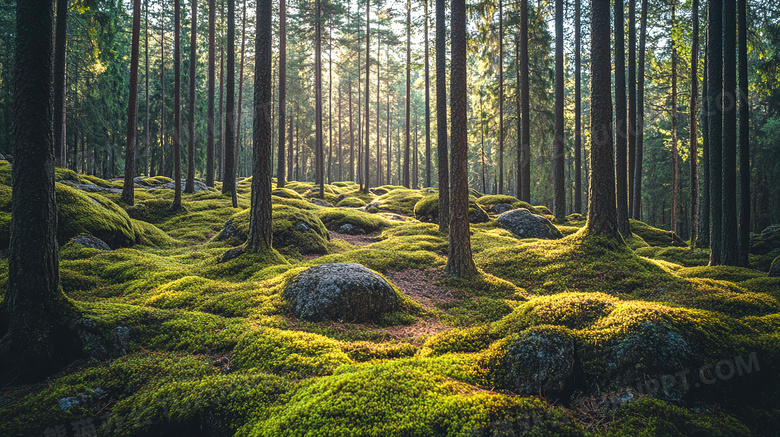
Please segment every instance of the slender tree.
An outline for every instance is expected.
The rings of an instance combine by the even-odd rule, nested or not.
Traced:
[[[477,274],[477,269],[472,256],[470,240],[468,169],[468,123],[467,108],[468,104],[467,73],[467,37],[465,0],[452,0],[451,5],[451,35],[452,41],[451,80],[452,166],[448,261],[446,267],[446,272],[453,277],[466,277]]]
[[[160,86],[161,92],[160,115],[160,141],[159,167],[158,175],[165,175],[165,105],[165,53],[164,49],[165,45],[164,21],[165,11],[164,2],[160,11]]]
[[[24,383],[61,368],[79,349],[75,334],[69,327],[75,310],[60,288],[58,264],[57,225],[54,172],[53,113],[53,0],[29,0],[16,2],[16,18],[13,84],[13,127],[14,163],[12,175],[13,190],[10,239],[8,254],[8,271],[7,288],[0,312],[0,384]]]
[[[528,38],[528,0],[520,0],[521,13],[520,40],[520,76],[521,82],[520,87],[521,109],[522,128],[520,133],[521,139],[522,158],[518,170],[521,190],[519,194],[519,199],[530,203],[530,104],[529,95],[530,89],[529,85]]]
[[[406,32],[407,36],[406,47],[406,89],[405,112],[405,139],[403,173],[403,185],[408,188],[410,187],[410,137],[411,79],[411,0],[407,0],[407,11]]]
[[[563,0],[555,0],[555,31],[556,35],[555,52],[555,125],[554,154],[553,161],[555,193],[554,206],[554,215],[557,220],[563,220],[566,214],[565,199],[565,187],[564,164],[565,157],[564,144],[564,93],[563,48]]]
[[[315,178],[315,184],[319,186],[319,197],[324,199],[324,168],[323,145],[322,106],[322,63],[321,46],[322,42],[321,27],[321,0],[315,0],[315,7],[316,11],[315,20],[315,101],[315,140],[316,154],[315,161],[316,165]]]
[[[751,189],[750,184],[750,154],[749,121],[750,115],[748,95],[748,83],[747,40],[747,0],[737,0],[738,14],[738,45],[739,67],[739,153],[740,189],[739,243],[739,265],[749,268],[750,230],[751,217],[750,210]]]
[[[628,145],[628,214],[633,217],[634,190],[635,176],[634,178],[636,155],[637,125],[636,78],[636,28],[635,24],[636,18],[636,0],[628,0],[628,70],[628,118],[627,123]]]
[[[245,53],[246,31],[246,0],[244,0],[242,18],[240,55],[239,68],[239,75],[238,98],[236,114],[236,123],[234,151],[234,172],[237,176],[239,172],[241,159],[240,146],[242,139],[241,135],[242,131],[241,127],[242,125],[241,121],[243,110],[244,69]]]
[[[644,120],[644,98],[645,68],[646,36],[648,9],[648,0],[642,0],[642,8],[640,22],[639,57],[638,62],[637,85],[637,98],[636,105],[637,119],[634,174],[633,196],[634,200],[632,204],[632,217],[637,220],[641,220],[643,162]]]
[[[449,225],[449,170],[448,166],[449,154],[448,147],[446,77],[446,31],[445,10],[446,4],[445,0],[436,0],[436,89],[437,135],[438,179],[439,195],[438,199],[439,223],[439,231],[443,233],[447,232]]]
[[[131,45],[131,55],[127,130],[127,144],[125,150],[126,154],[125,159],[125,171],[123,189],[121,197],[122,201],[129,205],[134,205],[134,189],[135,161],[137,130],[137,118],[138,74],[140,35],[141,0],[133,0],[133,15]],[[54,123],[55,126],[60,123]]]
[[[257,252],[271,250],[272,244],[271,164],[272,142],[273,128],[271,111],[273,107],[272,92],[272,70],[270,62],[255,62],[253,137],[253,172],[250,214],[250,224],[246,247],[247,251]],[[270,60],[272,56],[272,0],[257,0],[256,45],[255,51],[258,59]]]
[[[224,140],[221,145],[224,154],[222,194],[231,194],[233,207],[237,207],[236,186],[235,158],[234,154],[236,120],[235,113],[235,0],[227,0],[227,57],[225,113],[225,119],[223,127],[225,129]]]
[[[180,101],[181,87],[181,83],[180,64],[181,60],[180,33],[180,19],[181,15],[180,4],[180,0],[174,0],[174,62],[174,125],[173,129],[174,151],[174,198],[171,207],[172,211],[181,209],[181,141],[181,118],[180,113],[181,105]]]
[[[217,166],[218,180],[224,181],[223,177],[224,173],[225,159],[225,152],[224,143],[225,139],[224,118],[224,91],[225,93],[224,81],[225,77],[224,46],[220,43],[220,75],[219,86],[220,90],[219,95],[219,113],[218,120],[219,118],[218,131],[219,139],[217,156],[219,156],[219,162]],[[224,183],[223,185],[223,191],[224,189]]]
[[[628,203],[627,156],[627,140],[626,119],[627,113],[626,98],[624,18],[624,6],[622,0],[615,0],[614,5],[615,67],[615,162],[616,200],[618,228],[622,236],[629,237],[631,233],[629,224]]]
[[[55,120],[53,125],[54,133],[54,138],[55,156],[58,161],[58,165],[63,168],[67,166],[66,127],[66,68],[68,0],[56,0],[56,13],[54,59],[54,114]]]
[[[580,0],[575,0],[574,4],[575,12],[575,89],[574,93],[575,105],[575,123],[574,140],[575,166],[574,177],[575,181],[574,185],[574,202],[572,208],[573,212],[582,212],[582,165],[581,110],[581,32],[580,13],[581,7]],[[630,3],[635,0],[629,0]]]
[[[349,159],[349,180],[354,182],[355,178],[355,154],[354,133],[353,118],[352,85],[351,77],[348,84],[348,107],[349,129],[350,146]]]
[[[677,105],[678,100],[677,85],[677,53],[676,42],[674,37],[676,17],[675,0],[671,0],[671,42],[672,96],[671,114],[672,136],[672,199],[671,222],[671,228],[673,232],[677,232],[678,216],[677,216],[679,207],[678,203],[679,169],[679,153],[677,137],[678,116]]]
[[[691,12],[692,24],[691,67],[691,84],[689,126],[690,124],[690,162],[691,182],[690,187],[691,203],[690,207],[691,219],[690,223],[691,233],[691,247],[695,248],[698,236],[698,213],[699,209],[698,150],[697,111],[698,89],[698,51],[699,25],[698,20],[699,0],[692,0]]]
[[[704,57],[704,64],[701,101],[702,101],[702,149],[701,188],[701,200],[699,205],[698,222],[698,234],[696,246],[701,247],[709,247],[710,227],[710,200],[709,145],[709,127],[708,118],[709,108],[707,96],[708,88],[708,60],[706,54]]]
[[[279,27],[279,132],[277,174],[277,187],[281,188],[285,187],[286,179],[285,169],[286,167],[285,154],[285,129],[284,124],[286,121],[286,0],[279,0],[279,14],[280,18]]]
[[[722,203],[723,186],[720,182],[723,176],[722,171],[722,163],[723,151],[721,140],[722,136],[723,114],[722,96],[723,88],[723,60],[722,43],[723,3],[718,1],[709,1],[708,5],[707,82],[708,135],[710,186],[710,265],[721,265],[723,202]]]
[[[150,114],[149,83],[149,34],[148,30],[149,18],[149,1],[145,0],[145,30],[144,34],[145,38],[145,103],[146,107],[145,120],[145,131],[146,141],[144,175],[151,176],[150,159],[151,136],[150,131]]]
[[[723,101],[722,108],[723,114],[722,137],[722,229],[721,264],[735,266],[739,264],[737,205],[737,183],[736,179],[737,151],[737,100],[736,61],[736,14],[736,0],[723,0],[722,11],[722,40],[723,86],[722,91]]]
[[[369,189],[369,174],[370,156],[369,135],[370,131],[369,126],[370,106],[369,102],[370,74],[370,0],[367,0],[366,5],[366,65],[365,90],[366,94],[365,105],[365,136],[364,155],[363,159],[364,167],[363,180],[364,184],[363,191],[367,193]]]
[[[431,170],[431,146],[430,123],[430,74],[429,57],[430,53],[429,48],[429,15],[428,0],[423,0],[424,12],[424,57],[425,105],[426,153],[426,187],[432,187]]]
[[[504,180],[504,119],[503,115],[504,91],[504,70],[503,66],[504,60],[504,49],[503,4],[503,0],[498,0],[499,26],[499,37],[498,42],[499,56],[498,60],[499,80],[499,94],[498,98],[499,102],[499,130],[498,134],[499,146],[499,171],[498,194],[503,194]]]
[[[588,235],[600,236],[615,241],[624,242],[618,229],[615,192],[615,172],[613,150],[610,44],[610,0],[591,0],[591,48],[590,52],[591,68],[591,130],[591,151],[590,155],[591,167],[589,187],[589,204],[586,231]]]
[[[195,77],[197,61],[197,0],[191,0],[191,12],[192,16],[191,20],[190,45],[189,94],[189,119],[188,158],[188,171],[185,188],[185,193],[194,193],[195,189],[194,183],[195,169],[195,118],[196,96],[196,86]]]
[[[214,171],[214,147],[215,125],[214,121],[215,111],[215,42],[216,8],[215,0],[208,0],[208,24],[209,28],[208,43],[208,68],[207,101],[207,144],[206,183],[208,187],[213,187],[215,178]]]

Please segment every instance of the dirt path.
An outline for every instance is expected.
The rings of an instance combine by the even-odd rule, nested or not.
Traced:
[[[381,241],[380,233],[376,233],[363,235],[357,235],[341,234],[333,231],[329,231],[330,237],[332,239],[341,239],[347,242],[356,246],[366,246],[376,242]]]
[[[444,272],[439,269],[410,269],[397,272],[386,272],[385,277],[401,289],[407,295],[419,303],[427,309],[431,309],[435,307],[437,303],[448,302],[456,299],[451,292],[442,286],[434,283],[444,278]]]

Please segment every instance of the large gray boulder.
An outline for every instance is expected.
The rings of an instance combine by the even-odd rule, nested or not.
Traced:
[[[497,220],[498,226],[511,232],[518,238],[561,239],[563,235],[551,221],[542,216],[533,214],[529,211],[525,209],[518,209],[505,212],[500,215]]]
[[[780,256],[773,261],[771,267],[770,266],[769,276],[772,277],[780,277]]]
[[[309,268],[298,275],[285,286],[283,294],[290,304],[295,315],[304,320],[315,322],[326,320],[350,322],[366,322],[375,320],[383,314],[399,310],[399,297],[392,285],[378,274],[359,264],[353,263],[328,263]]]

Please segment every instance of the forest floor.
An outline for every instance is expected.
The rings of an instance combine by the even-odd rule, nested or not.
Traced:
[[[325,186],[327,206],[313,204],[312,183],[291,182],[273,191],[274,247],[279,253],[247,254],[222,262],[222,255],[246,240],[251,179],[238,181],[239,209],[214,188],[183,195],[183,210],[171,212],[170,178],[138,178],[135,206],[123,205],[114,189],[122,183],[56,170],[62,288],[82,314],[76,326],[85,345],[84,358],[42,384],[0,389],[0,435],[18,436],[123,435],[357,436],[610,435],[777,435],[780,424],[780,279],[766,275],[774,255],[772,235],[756,235],[753,268],[707,267],[707,250],[691,251],[677,235],[634,221],[627,245],[584,237],[582,216],[574,214],[554,227],[565,237],[551,240],[520,239],[498,225],[492,207],[501,202],[545,217],[550,211],[510,197],[473,194],[472,250],[480,275],[459,281],[444,275],[448,239],[429,220],[436,215],[435,190],[384,186],[364,194],[350,181]],[[401,309],[361,323],[334,320],[311,322],[297,318],[283,290],[309,267],[335,262],[358,263],[378,273],[395,287]],[[10,166],[0,162],[0,246],[7,245],[10,210]],[[0,288],[7,279],[7,260],[0,260]],[[97,236],[110,247],[102,247],[83,235]]]

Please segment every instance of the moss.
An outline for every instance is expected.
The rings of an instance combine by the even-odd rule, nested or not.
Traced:
[[[630,219],[630,226],[632,233],[636,234],[644,240],[649,246],[668,246],[685,247],[688,245],[677,234],[671,231],[665,231],[648,225],[640,221],[636,220]]]
[[[171,210],[172,201],[167,199],[151,199],[139,202],[132,206],[127,208],[127,213],[131,218],[155,224],[163,223],[169,219],[178,215],[185,215],[189,212],[187,204],[183,202],[181,210]]]
[[[571,329],[583,329],[591,325],[612,312],[618,302],[617,298],[601,293],[562,293],[551,296],[538,297],[523,304],[497,324],[495,329],[501,332],[518,332],[535,325],[550,325],[561,326]]]
[[[415,205],[426,196],[426,193],[416,190],[407,189],[400,187],[391,190],[375,199],[381,210],[388,211],[399,214],[410,216],[414,214]]]
[[[382,237],[386,239],[391,237],[414,236],[421,236],[425,235],[432,236],[442,236],[437,225],[426,223],[418,223],[414,222],[412,223],[404,223],[392,227],[382,232]]]
[[[113,248],[133,245],[136,235],[129,217],[125,211],[113,202],[98,194],[82,192],[58,183],[54,185],[57,198],[58,222],[58,241],[63,244],[73,237],[82,233],[89,233],[104,241]]]
[[[709,250],[701,249],[692,250],[688,248],[678,247],[659,247],[644,247],[635,249],[636,254],[643,257],[657,259],[666,261],[686,267],[706,266],[709,262]]]
[[[337,208],[323,208],[316,211],[317,216],[328,230],[337,231],[345,224],[350,224],[357,228],[364,230],[365,233],[374,233],[390,226],[390,222],[382,217],[356,210]]]
[[[544,206],[534,206],[535,210],[536,208],[537,214],[548,216],[553,215],[551,210],[548,207]]]
[[[176,242],[170,236],[152,224],[139,220],[131,219],[131,222],[135,231],[135,241],[138,244],[160,248],[167,248],[172,246]]]
[[[291,189],[285,188],[276,188],[272,190],[272,195],[283,198],[292,199],[303,199],[303,197],[297,192]]]
[[[317,253],[327,253],[329,236],[327,229],[319,218],[313,213],[284,205],[274,205],[272,217],[273,246],[278,250],[298,252],[302,254]],[[233,230],[223,229],[217,239],[228,239],[239,245],[245,241],[249,232],[249,224],[250,210],[247,209],[232,216],[228,220]]]
[[[351,197],[346,197],[339,201],[336,205],[338,207],[361,208],[366,206],[366,202],[361,199],[357,197],[349,196]]]
[[[750,269],[741,267],[729,266],[700,266],[696,267],[683,268],[677,271],[677,275],[688,278],[704,278],[724,281],[739,282],[761,277],[766,277],[765,273]]]
[[[500,203],[508,204],[514,209],[524,208],[535,214],[539,214],[535,207],[532,206],[528,203],[520,200],[515,197],[506,195],[485,195],[477,198],[476,203],[482,207],[485,211],[492,211],[492,207]]]
[[[423,222],[436,223],[438,220],[438,194],[432,194],[423,198],[416,203],[414,207],[414,217]],[[470,195],[469,202],[469,221],[472,223],[480,223],[487,222],[489,219],[487,213],[483,210],[481,206],[476,203],[476,198]]]

